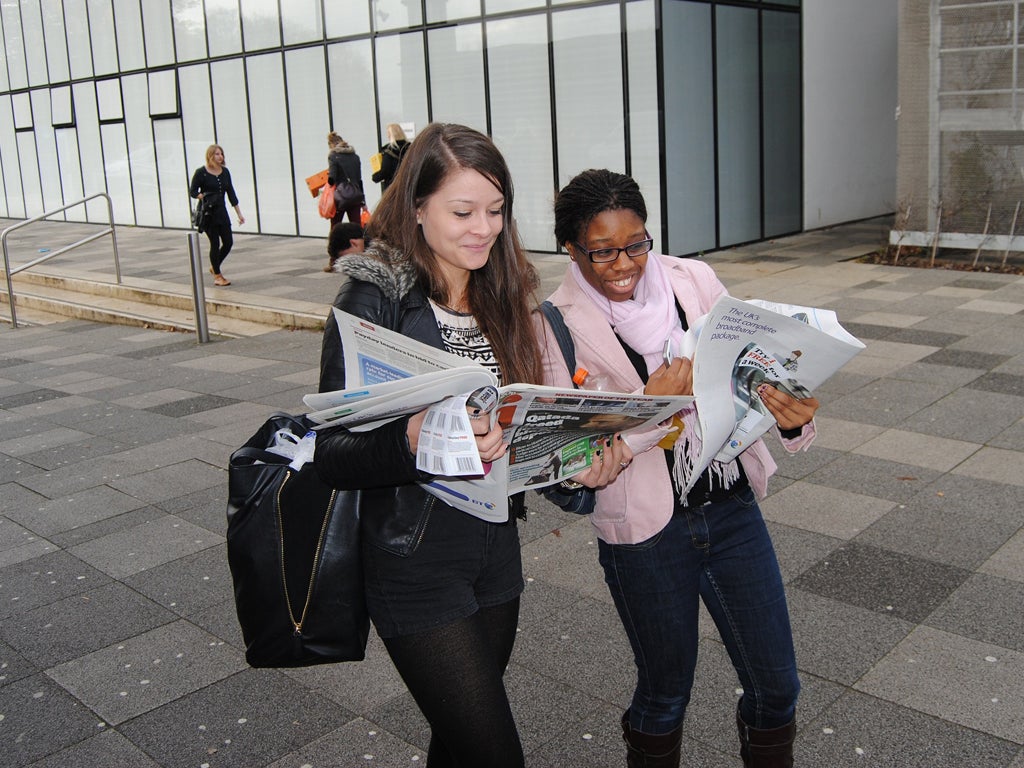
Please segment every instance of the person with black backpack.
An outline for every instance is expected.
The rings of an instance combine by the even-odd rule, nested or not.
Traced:
[[[360,218],[365,199],[361,174],[361,161],[353,147],[334,131],[330,131],[327,137],[329,150],[328,157],[328,184],[333,187],[336,212],[331,221],[332,227],[341,222],[346,215],[351,223],[361,225]]]

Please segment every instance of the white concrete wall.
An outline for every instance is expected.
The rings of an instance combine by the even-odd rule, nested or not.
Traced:
[[[896,207],[897,11],[897,0],[803,0],[804,155],[804,229],[814,229],[892,212]]]

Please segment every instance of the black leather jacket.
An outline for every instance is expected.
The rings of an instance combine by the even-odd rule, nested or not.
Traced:
[[[370,432],[351,432],[343,428],[322,431],[317,441],[314,463],[323,480],[338,489],[361,489],[361,528],[363,535],[376,545],[400,555],[409,555],[421,539],[433,508],[447,505],[421,488],[418,482],[431,477],[418,471],[406,435],[408,417],[398,419]],[[339,259],[339,269],[350,277],[337,293],[334,307],[391,329],[436,348],[444,348],[440,333],[426,294],[417,286],[414,268],[401,253],[376,240],[364,254],[352,254]],[[320,392],[341,389],[345,386],[343,352],[333,311],[326,321],[321,357]],[[525,502],[520,493],[510,501],[510,513],[522,516]]]

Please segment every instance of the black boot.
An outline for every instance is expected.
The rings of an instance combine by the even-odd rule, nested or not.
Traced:
[[[772,729],[756,729],[747,725],[741,717],[737,706],[736,718],[741,746],[741,755],[745,768],[793,768],[793,747],[796,731],[795,720],[783,726]]]
[[[627,768],[678,768],[680,764],[682,733],[681,725],[670,733],[662,735],[653,735],[631,730],[629,722],[629,710],[622,715],[623,738],[627,746]]]

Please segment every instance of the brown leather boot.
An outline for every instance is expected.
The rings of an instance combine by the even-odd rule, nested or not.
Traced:
[[[749,726],[743,721],[737,706],[736,718],[741,746],[741,755],[745,768],[793,768],[793,745],[796,732],[795,719],[786,725],[772,729],[756,729]]]
[[[662,735],[653,735],[631,730],[629,722],[629,710],[622,715],[623,738],[627,746],[627,768],[679,768],[680,764],[682,733],[681,725],[670,733]]]

